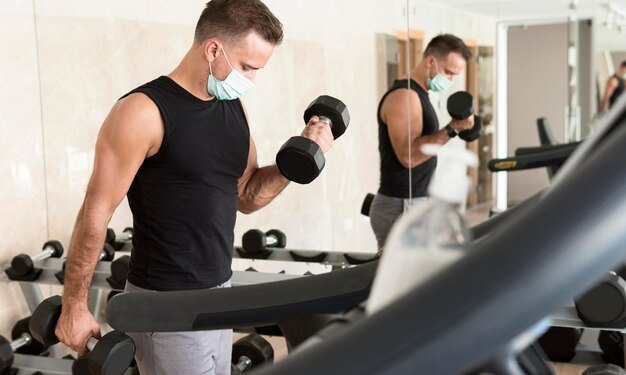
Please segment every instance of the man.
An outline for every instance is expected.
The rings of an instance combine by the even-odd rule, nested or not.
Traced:
[[[612,76],[611,76],[607,82],[604,96],[600,104],[600,108],[599,112],[602,113],[606,112],[610,108],[611,108],[618,98],[625,90],[626,70],[626,61],[623,61],[620,66],[620,69]]]
[[[436,37],[430,41],[423,54],[422,59],[406,79],[396,80],[381,100],[378,109],[380,165],[380,186],[370,208],[370,222],[376,237],[379,251],[383,249],[389,230],[408,205],[416,205],[425,204],[427,197],[427,187],[437,164],[436,158],[421,153],[421,145],[431,143],[444,144],[463,130],[473,127],[473,116],[461,121],[453,119],[444,129],[439,129],[439,123],[434,109],[429,99],[429,91],[440,92],[448,90],[452,85],[453,78],[462,72],[471,56],[471,52],[461,39],[453,35],[445,34]]]
[[[238,98],[251,88],[257,71],[264,67],[283,37],[282,24],[260,0],[213,0],[208,2],[198,21],[192,46],[173,71],[126,94],[114,106],[101,127],[96,146],[94,169],[75,226],[67,261],[62,313],[55,332],[61,341],[82,354],[89,336],[100,336],[99,326],[87,308],[88,287],[105,237],[107,225],[114,211],[126,194],[133,214],[134,244],[126,291],[148,290],[167,291],[229,286],[236,210],[249,214],[269,204],[288,184],[275,165],[259,168],[254,140],[250,137],[246,113]],[[230,374],[232,330],[219,331],[140,334],[130,334],[137,347],[136,358],[141,374]],[[317,143],[325,153],[332,145],[333,137],[329,126],[314,116],[301,134]]]

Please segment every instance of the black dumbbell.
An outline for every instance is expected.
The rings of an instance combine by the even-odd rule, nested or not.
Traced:
[[[622,328],[626,327],[626,282],[614,272],[610,272],[607,278],[606,278],[575,300],[575,305],[578,316],[587,326],[597,327]]]
[[[325,164],[325,158],[321,149],[318,144],[302,136],[294,136],[289,139],[281,148],[277,154],[276,161],[278,167],[283,176],[292,181],[302,184],[307,184],[314,180],[321,172]],[[345,131],[350,121],[350,116],[347,108],[345,104],[339,100],[333,97],[322,95],[313,101],[304,112],[304,120],[307,124],[312,116],[320,116],[320,120],[327,123],[331,126],[334,139],[339,138]]]
[[[11,267],[10,267],[4,271],[11,279],[16,280],[32,281],[38,278],[42,271],[42,270],[34,267],[34,263],[53,257],[58,258],[62,256],[64,251],[62,244],[58,241],[54,240],[50,240],[44,244],[40,253],[32,256],[25,254],[20,254],[14,257],[11,262]]]
[[[99,256],[99,261],[112,261],[114,257],[115,253],[115,249],[109,243],[105,243],[101,252]],[[60,283],[64,284],[65,269],[67,260],[63,262],[62,269],[55,273],[55,276]]]
[[[135,349],[134,343],[131,338],[121,332],[111,331],[99,339],[92,337],[87,342],[88,353],[75,361],[72,368],[73,374],[92,374],[121,375],[129,368],[133,360]],[[46,347],[53,345],[59,342],[55,334],[55,329],[61,313],[62,305],[61,297],[57,295],[47,298],[37,306],[30,320],[30,331],[32,336]]]
[[[242,237],[242,248],[249,254],[257,254],[267,249],[267,247],[284,248],[286,245],[286,236],[282,231],[275,229],[270,230],[265,233],[257,229],[251,229],[244,233]]]
[[[130,263],[131,257],[127,255],[123,255],[125,256],[120,257],[112,262],[110,268],[111,272],[111,276],[107,277],[106,280],[108,282],[112,289],[119,290],[124,290],[125,285]]]
[[[375,199],[375,194],[369,193],[365,196],[361,209],[361,214],[369,217],[371,207],[374,197]]]
[[[624,345],[623,334],[618,331],[601,330],[598,336],[597,342],[602,353],[602,357],[605,362],[617,365],[617,366],[624,367]]]
[[[570,362],[576,354],[576,348],[583,332],[582,329],[566,327],[551,327],[537,340],[547,356],[549,360],[556,362]]]
[[[133,237],[134,229],[130,227],[126,227],[121,234],[116,234],[112,228],[107,228],[107,230],[105,242],[113,246],[115,250],[119,250],[123,247],[126,242],[131,242]]]
[[[270,343],[259,335],[255,334],[251,334],[240,339],[233,344],[232,353],[232,374],[244,372],[261,364],[273,362],[274,352]]]
[[[460,138],[468,142],[478,139],[482,134],[483,130],[481,118],[475,115],[474,114],[473,98],[471,94],[463,91],[459,91],[450,96],[447,101],[447,108],[448,112],[453,119],[460,120],[466,119],[473,115],[474,117],[474,126],[470,129],[464,130],[458,133]]]
[[[0,336],[0,374],[6,374],[10,373],[14,358],[14,352],[25,354],[38,355],[44,352],[44,348],[42,344],[33,339],[29,330],[29,325],[30,317],[27,317],[18,321],[14,326],[11,333],[12,341],[8,341],[5,337]]]

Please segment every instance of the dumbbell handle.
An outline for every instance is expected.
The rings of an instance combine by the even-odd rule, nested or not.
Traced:
[[[266,243],[267,247],[271,247],[275,246],[278,242],[277,238],[275,236],[271,235],[267,236],[266,237]]]
[[[332,120],[329,118],[325,116],[318,116],[321,122],[325,122],[326,123],[332,128]]]
[[[20,337],[12,341],[11,342],[10,344],[12,351],[16,351],[16,350],[29,344],[32,340],[32,336],[24,331]]]
[[[239,371],[243,372],[250,368],[252,364],[252,360],[246,356],[241,356],[238,361],[235,365],[239,370]]]
[[[52,247],[48,246],[47,246],[43,251],[35,255],[30,256],[31,259],[33,263],[52,257],[55,252],[55,251]]]
[[[117,234],[116,233],[116,237],[115,241],[117,242],[120,242],[131,241],[133,237],[133,234],[128,232],[123,232],[125,233]]]
[[[91,337],[87,342],[86,346],[89,351],[93,351],[94,347],[98,344],[99,340],[97,338],[93,337]]]

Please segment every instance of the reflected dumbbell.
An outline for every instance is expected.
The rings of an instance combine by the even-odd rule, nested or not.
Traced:
[[[361,214],[369,217],[370,213],[371,206],[375,197],[375,194],[369,193],[365,195],[365,197],[361,207]]]
[[[244,233],[242,237],[242,247],[245,252],[250,255],[253,255],[261,253],[269,247],[278,248],[285,248],[287,239],[285,234],[281,231],[276,229],[272,229],[264,233],[260,230],[256,229],[251,229]]]
[[[125,256],[120,257],[112,262],[110,268],[111,272],[111,276],[107,277],[106,280],[108,282],[112,289],[119,290],[124,290],[125,285],[130,263],[131,257],[127,255],[123,255]]]
[[[232,351],[232,359],[231,374],[235,375],[246,371],[264,363],[269,363],[273,362],[274,354],[273,348],[269,342],[257,334],[252,334],[238,340],[233,346]]]
[[[115,255],[115,251],[113,247],[107,243],[105,243],[101,252],[99,256],[99,261],[112,261]],[[60,283],[64,284],[65,269],[67,261],[64,261],[62,267],[61,271],[55,273],[55,276]]]
[[[50,240],[44,244],[40,253],[32,256],[25,254],[20,254],[14,257],[11,262],[11,267],[5,270],[5,272],[11,280],[28,281],[32,281],[37,279],[43,270],[35,267],[35,263],[51,258],[58,258],[62,256],[64,251],[62,244],[58,241],[54,240]]]
[[[122,332],[111,331],[99,339],[92,337],[86,342],[89,353],[76,360],[72,367],[72,374],[92,374],[121,375],[128,370],[133,360],[135,349],[133,340]],[[61,297],[57,295],[48,298],[38,305],[33,314],[30,321],[30,330],[32,337],[47,347],[60,342],[55,334],[55,329],[61,313],[62,306]]]
[[[107,230],[105,242],[113,246],[115,250],[119,250],[123,247],[125,243],[132,241],[134,230],[132,227],[126,227],[121,234],[116,234],[112,228],[107,228]]]
[[[30,316],[18,321],[14,326],[12,332],[12,342],[0,335],[0,374],[9,374],[14,360],[14,353],[18,353],[36,355],[42,354],[45,348],[42,344],[32,338],[29,329]]]
[[[459,137],[465,141],[470,142],[479,138],[483,132],[483,128],[481,118],[474,114],[473,97],[468,92],[460,91],[453,94],[448,98],[447,105],[447,109],[449,114],[453,119],[462,120],[469,118],[470,116],[474,116],[474,126],[470,129],[464,130],[458,133]]]

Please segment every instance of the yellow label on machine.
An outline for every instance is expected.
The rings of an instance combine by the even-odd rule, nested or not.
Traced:
[[[517,166],[517,161],[503,161],[496,163],[495,166],[496,169],[504,170],[513,168]]]

